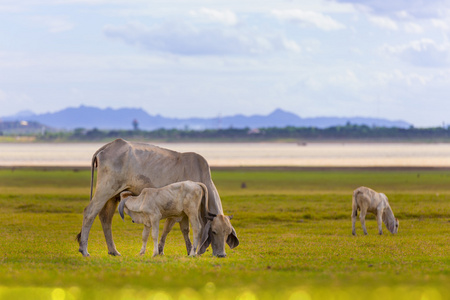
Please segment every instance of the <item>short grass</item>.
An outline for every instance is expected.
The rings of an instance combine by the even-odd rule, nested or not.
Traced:
[[[222,199],[225,212],[234,216],[232,222],[242,243],[233,250],[227,249],[228,257],[223,259],[211,257],[211,249],[201,257],[191,258],[186,256],[182,237],[177,227],[169,236],[164,257],[151,258],[151,247],[145,256],[137,255],[141,245],[141,226],[131,223],[129,217],[124,223],[117,215],[113,221],[113,234],[121,257],[112,257],[108,255],[100,223],[97,219],[90,233],[89,246],[90,258],[83,258],[78,252],[78,246],[74,239],[81,226],[83,209],[88,204],[90,171],[72,171],[0,170],[0,299],[282,299],[450,299],[450,172],[440,171],[279,171],[214,171],[213,177]],[[351,192],[362,184],[386,193],[396,216],[400,219],[399,235],[390,235],[384,227],[385,235],[378,236],[374,217],[369,217],[367,223],[369,235],[364,237],[359,222],[357,228],[358,237],[351,236]]]

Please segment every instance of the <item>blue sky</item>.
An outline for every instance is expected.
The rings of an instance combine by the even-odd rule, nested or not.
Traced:
[[[302,117],[329,116],[363,116],[405,120],[417,126],[437,126],[450,123],[450,41],[450,1],[422,1],[416,0],[380,1],[376,0],[350,1],[342,0],[292,1],[205,1],[196,0],[164,1],[134,0],[0,0],[0,116],[9,116],[25,109],[38,113],[52,112],[71,106],[89,105],[105,108],[135,107],[168,117],[212,117],[239,114],[268,114],[277,108],[293,112]]]

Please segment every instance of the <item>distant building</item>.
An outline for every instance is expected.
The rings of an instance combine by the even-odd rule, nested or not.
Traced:
[[[133,127],[133,128],[135,131],[139,130],[139,123],[137,119],[134,119],[132,123]]]
[[[251,129],[246,133],[250,135],[253,134],[260,134],[260,130],[257,128],[253,128],[255,129]]]

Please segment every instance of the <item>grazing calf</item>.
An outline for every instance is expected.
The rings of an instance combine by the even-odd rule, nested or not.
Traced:
[[[151,228],[154,245],[153,257],[159,254],[161,254],[158,247],[159,223],[161,219],[170,218],[174,218],[180,221],[180,226],[183,232],[189,232],[189,221],[192,227],[194,240],[189,255],[195,257],[202,234],[202,225],[200,217],[202,199],[208,199],[208,192],[207,188],[203,183],[190,181],[182,181],[165,186],[161,188],[144,188],[139,196],[132,196],[131,192],[125,191],[120,194],[121,201],[119,205],[119,212],[123,220],[124,217],[123,210],[131,217],[133,222],[145,225],[142,236],[143,244],[139,254],[143,255],[145,253],[147,241],[150,233]],[[165,225],[162,236],[166,237],[170,229],[167,230]]]
[[[398,232],[399,222],[394,216],[386,195],[382,193],[378,193],[371,189],[366,187],[360,187],[353,191],[352,204],[352,234],[356,236],[355,229],[355,225],[358,208],[360,211],[360,220],[365,236],[367,232],[365,224],[365,217],[367,212],[370,212],[376,215],[379,234],[382,235],[382,220],[385,224],[387,229],[394,234]]]

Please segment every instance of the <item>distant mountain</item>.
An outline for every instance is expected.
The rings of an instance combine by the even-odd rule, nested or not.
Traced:
[[[103,109],[85,106],[81,106],[76,108],[70,107],[54,113],[37,114],[27,111],[8,117],[2,117],[1,120],[6,121],[32,121],[47,125],[48,127],[70,130],[78,128],[93,129],[133,129],[133,120],[137,120],[139,128],[145,130],[153,130],[161,128],[171,129],[173,128],[182,129],[187,128],[196,130],[226,128],[245,128],[284,127],[288,126],[325,128],[333,126],[340,126],[348,123],[362,125],[385,127],[392,127],[407,128],[412,125],[403,121],[392,121],[384,119],[373,118],[353,117],[346,118],[342,117],[330,117],[302,118],[292,113],[279,109],[277,109],[268,115],[254,115],[250,116],[238,115],[224,117],[208,118],[188,118],[184,119],[172,118],[168,118],[158,115],[150,115],[142,109],[131,108],[111,109],[112,108]]]

